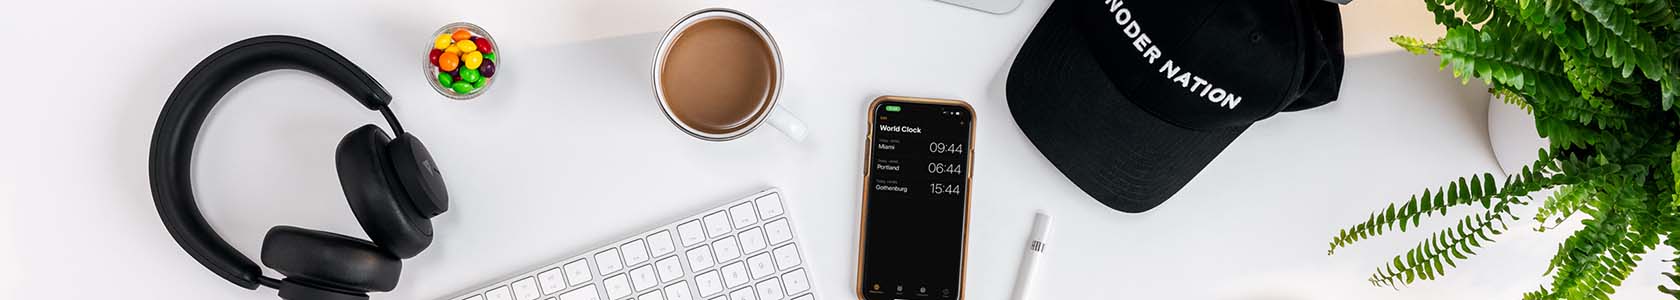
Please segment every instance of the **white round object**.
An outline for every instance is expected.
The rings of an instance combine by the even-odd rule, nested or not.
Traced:
[[[1512,174],[1517,173],[1525,166],[1532,164],[1538,157],[1538,150],[1544,148],[1549,144],[1548,140],[1539,136],[1533,117],[1530,113],[1515,105],[1506,103],[1499,95],[1490,96],[1488,111],[1488,133],[1490,146],[1497,162],[1504,174]]]

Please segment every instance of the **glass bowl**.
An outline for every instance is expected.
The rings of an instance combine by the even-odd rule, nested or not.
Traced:
[[[482,94],[490,88],[501,74],[503,53],[502,45],[484,29],[474,24],[465,22],[456,22],[445,25],[428,37],[425,52],[422,56],[422,72],[430,86],[437,92],[446,97],[457,100],[470,100]],[[452,87],[443,85],[439,78],[439,74],[444,73],[439,66],[432,64],[431,51],[435,49],[436,40],[440,35],[454,33],[457,29],[464,29],[475,37],[488,40],[492,48],[490,54],[495,55],[492,63],[495,69],[493,77],[482,77],[482,86],[477,86],[466,93],[457,93]],[[457,71],[467,69],[464,62],[457,67]],[[483,59],[488,62],[493,59]]]

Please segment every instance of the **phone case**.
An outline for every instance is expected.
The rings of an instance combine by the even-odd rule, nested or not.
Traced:
[[[964,108],[970,113],[969,131],[969,140],[966,161],[969,171],[964,177],[964,185],[968,191],[963,195],[964,213],[962,263],[957,288],[956,300],[964,299],[966,288],[966,281],[968,237],[970,226],[969,218],[972,210],[972,174],[976,140],[976,126],[979,117],[971,105],[960,100],[895,96],[879,96],[868,104],[869,112],[865,130],[864,157],[861,177],[859,211],[860,211],[856,257],[857,265],[853,291],[857,300],[865,300],[863,293],[864,285],[862,279],[864,262],[862,256],[868,212],[867,208],[869,180],[872,172],[868,166],[873,159],[870,149],[874,143],[874,125],[877,117],[874,108],[886,101],[956,106]]]

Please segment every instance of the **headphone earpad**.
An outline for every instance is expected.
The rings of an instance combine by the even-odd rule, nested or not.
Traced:
[[[262,263],[286,276],[285,280],[357,293],[390,291],[396,287],[402,266],[400,260],[370,242],[351,237],[323,231],[312,230],[289,226],[275,226],[265,236],[261,252]]]
[[[379,127],[369,124],[352,131],[342,139],[336,151],[337,172],[348,202],[361,226],[376,245],[400,258],[412,258],[432,243],[432,223],[412,206],[406,190],[400,186],[399,179],[391,166],[391,159],[384,150],[391,139]]]
[[[385,147],[392,167],[400,182],[412,202],[410,204],[422,215],[428,218],[444,213],[448,210],[448,196],[447,189],[441,174],[428,149],[419,139],[411,134],[405,132],[400,134]]]

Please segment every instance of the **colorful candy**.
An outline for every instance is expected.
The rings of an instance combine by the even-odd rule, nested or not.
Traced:
[[[460,62],[458,57],[455,53],[445,52],[439,57],[438,61],[438,65],[442,71],[453,71],[457,69]]]
[[[452,35],[453,40],[459,42],[457,41],[467,40],[473,36],[467,29],[461,28],[456,30]]]
[[[458,81],[453,83],[451,87],[454,92],[461,94],[468,94],[474,90],[473,84],[465,81]]]
[[[460,72],[461,79],[468,82],[478,82],[482,80],[481,74],[477,70],[471,69],[461,69]]]
[[[458,28],[439,35],[428,55],[428,62],[435,67],[436,85],[456,94],[474,94],[486,86],[492,77],[496,75],[498,58],[493,44],[488,38],[475,35],[466,28]]]
[[[473,40],[476,45],[479,51],[488,54],[494,52],[492,45],[488,39],[480,38],[476,38]]]
[[[477,47],[476,43],[468,41],[464,41],[455,43],[455,47],[458,48],[461,53],[465,53],[477,51]]]
[[[442,34],[444,35],[439,35],[434,44],[434,49],[438,49],[440,50],[445,48],[449,46],[454,42],[451,36],[447,34]]]
[[[479,52],[473,51],[468,53],[461,57],[461,61],[467,68],[472,69],[476,69],[480,67],[483,61],[483,55]]]
[[[495,65],[494,60],[484,60],[477,70],[481,75],[483,77],[494,77],[496,69]]]

